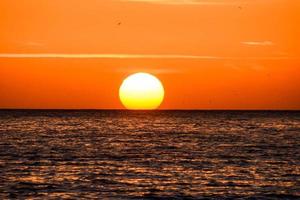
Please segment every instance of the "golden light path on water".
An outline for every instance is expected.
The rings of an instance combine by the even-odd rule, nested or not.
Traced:
[[[147,199],[161,199],[165,198],[178,199],[198,199],[202,197],[221,198],[251,198],[262,199],[266,198],[283,199],[296,198],[299,194],[298,177],[300,176],[299,151],[300,114],[293,112],[218,112],[166,111],[12,111],[8,112],[0,111],[0,199],[53,198],[60,198],[64,199],[77,198]]]

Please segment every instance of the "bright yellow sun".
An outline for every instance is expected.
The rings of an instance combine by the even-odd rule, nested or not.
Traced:
[[[150,110],[157,109],[160,105],[164,98],[164,89],[162,84],[159,79],[152,75],[147,73],[136,73],[129,76],[125,79],[120,87],[119,92],[119,96],[122,103],[127,109],[138,110]]]

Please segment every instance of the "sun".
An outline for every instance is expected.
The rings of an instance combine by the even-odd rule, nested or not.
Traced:
[[[144,73],[140,72],[141,73],[136,73],[129,76],[124,80],[120,87],[119,92],[119,96],[122,103],[127,109],[134,110],[153,110],[158,108],[162,102],[164,98],[164,89],[162,84],[160,80],[154,76],[148,73]]]

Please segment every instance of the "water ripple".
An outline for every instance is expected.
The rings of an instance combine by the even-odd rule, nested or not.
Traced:
[[[68,199],[77,198],[100,199],[224,199],[300,199],[300,114],[296,112],[226,112],[164,111],[154,112],[104,111],[0,111],[0,199],[20,198],[43,199]]]

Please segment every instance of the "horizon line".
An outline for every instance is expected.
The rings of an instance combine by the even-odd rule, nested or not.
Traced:
[[[287,111],[300,112],[300,109],[197,109],[193,108],[187,109],[158,109],[150,110],[144,109],[134,110],[122,108],[75,108],[0,108],[0,111],[131,111],[135,112],[144,111],[189,111],[272,111]]]

